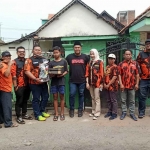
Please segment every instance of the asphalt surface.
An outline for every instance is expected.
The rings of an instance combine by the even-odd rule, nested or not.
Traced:
[[[128,116],[122,121],[118,118],[112,121],[104,118],[104,114],[102,114],[98,120],[92,120],[92,118],[88,117],[89,113],[85,112],[83,118],[78,118],[76,113],[75,118],[70,118],[67,114],[64,122],[59,120],[56,122],[53,121],[53,115],[44,122],[40,122],[35,120],[30,121],[26,121],[26,125],[20,125],[16,128],[4,128],[0,129],[0,150],[150,150],[150,119],[149,115],[144,118],[137,121],[134,121]]]

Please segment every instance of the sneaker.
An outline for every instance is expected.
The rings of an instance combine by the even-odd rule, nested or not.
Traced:
[[[93,116],[93,120],[97,120],[98,118],[98,116]]]
[[[78,117],[82,117],[83,115],[83,111],[82,110],[78,110]]]
[[[22,114],[22,118],[28,120],[33,120],[33,118],[27,114],[23,115]]]
[[[17,123],[21,124],[25,124],[25,121],[20,117],[19,117],[16,119]]]
[[[49,118],[50,116],[50,114],[43,112],[42,111],[42,116],[46,118]]]
[[[112,114],[112,116],[108,119],[111,120],[115,120],[113,119],[117,118],[117,114]]]
[[[46,121],[46,118],[42,116],[38,116],[38,121]]]
[[[74,116],[74,110],[70,110],[69,113],[69,115],[72,119]]]
[[[138,117],[138,118],[143,119],[141,118],[145,117],[145,115],[140,113]]]
[[[88,117],[93,117],[95,115],[92,113],[88,115],[90,116]]]
[[[107,118],[112,116],[112,113],[111,112],[107,112],[107,114],[103,117],[106,118]]]

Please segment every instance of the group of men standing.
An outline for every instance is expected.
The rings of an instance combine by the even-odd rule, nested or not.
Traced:
[[[40,121],[44,121],[51,115],[45,112],[45,108],[47,105],[49,95],[47,82],[43,82],[39,77],[40,69],[39,67],[41,63],[43,63],[42,51],[40,46],[34,46],[32,52],[33,56],[27,59],[25,57],[25,47],[19,47],[16,49],[18,57],[12,61],[10,52],[6,51],[2,53],[2,60],[0,64],[0,124],[4,123],[4,127],[16,127],[19,125],[12,123],[12,106],[11,95],[12,87],[13,85],[16,96],[16,100],[15,109],[17,118],[16,121],[20,124],[25,124],[24,119],[32,120],[33,118],[27,114],[27,102],[29,98],[31,90],[33,96],[32,103],[35,119]],[[150,86],[150,39],[145,41],[145,50],[140,52],[137,58],[137,61],[132,60],[132,50],[125,50],[124,55],[124,61],[117,66],[115,63],[116,57],[114,54],[108,54],[108,65],[102,78],[101,87],[102,89],[102,84],[107,93],[108,112],[104,117],[111,117],[111,120],[117,118],[117,102],[116,93],[118,90],[118,82],[121,92],[121,98],[122,114],[120,118],[122,121],[125,117],[127,112],[126,100],[129,99],[129,105],[130,115],[133,120],[137,121],[135,114],[135,91],[139,89],[139,118],[143,118],[145,115],[146,104],[146,100]],[[90,63],[90,59],[88,55],[81,53],[82,46],[80,42],[76,41],[74,44],[74,53],[67,56],[66,59],[67,62],[63,61],[65,65],[69,64],[69,97],[70,109],[69,114],[71,118],[74,117],[74,105],[76,93],[78,90],[79,102],[78,113],[78,117],[82,117],[83,113],[84,103],[84,92],[86,85],[86,66]],[[58,121],[58,112],[57,107],[58,95],[55,93],[59,93],[63,102],[61,107],[64,107],[64,91],[65,87],[64,82],[64,77],[67,73],[68,69],[66,68],[62,74],[63,75],[51,75],[53,82],[59,78],[59,83],[58,81],[57,86],[53,85],[51,89],[54,99],[56,100],[54,104],[55,110],[54,121]],[[54,47],[54,53],[55,59],[53,65],[57,63],[59,67],[62,60],[60,57],[60,51],[59,47]],[[61,115],[63,121],[64,119],[64,111]],[[63,85],[61,84],[63,79]]]

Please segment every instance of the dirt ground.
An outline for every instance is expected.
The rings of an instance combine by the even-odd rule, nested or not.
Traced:
[[[26,121],[26,125],[21,125],[17,128],[4,128],[0,129],[0,150],[111,150],[150,150],[150,118],[147,114],[145,118],[136,121],[138,122],[134,121],[128,116],[122,121],[118,118],[112,121],[105,119],[103,114],[95,122],[92,118],[88,117],[89,112],[85,112],[83,118],[78,118],[76,113],[75,118],[70,118],[66,113],[66,121],[61,121],[59,120],[56,122],[53,121],[53,115],[44,122],[39,122],[35,120],[30,121]],[[13,116],[13,120],[15,119]]]

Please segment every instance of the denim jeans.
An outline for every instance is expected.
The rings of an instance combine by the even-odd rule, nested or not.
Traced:
[[[4,123],[5,128],[6,127],[8,127],[12,126],[12,97],[11,92],[8,92],[0,91],[0,124]]]
[[[78,89],[79,99],[79,105],[78,110],[83,110],[84,97],[85,83],[78,83],[80,84],[76,83],[70,83],[70,91],[69,100],[70,106],[70,110],[74,110],[75,96]]]
[[[139,89],[139,114],[145,115],[146,104],[146,100],[148,95],[148,93],[150,89],[150,80],[140,80]]]
[[[127,111],[127,107],[126,102],[128,97],[129,103],[129,110],[130,114],[134,114],[135,110],[135,90],[133,89],[134,90],[130,89],[124,89],[123,93],[122,91],[121,94],[121,102],[122,112],[126,113]]]
[[[31,84],[29,85],[32,92],[33,97],[32,104],[33,109],[35,118],[37,119],[38,117],[39,116],[43,114],[41,113],[45,111],[45,108],[47,104],[49,95],[48,92],[48,88],[47,83],[43,83],[41,84]]]

